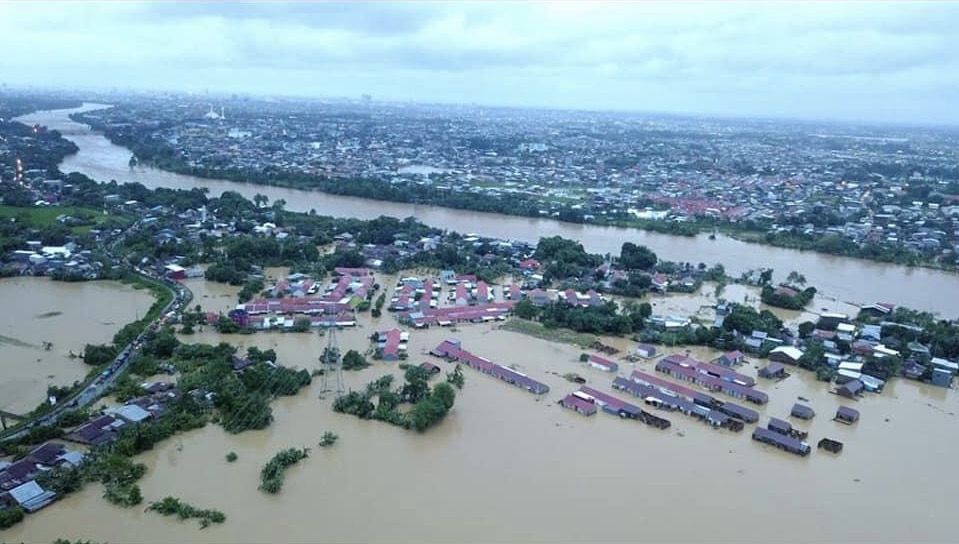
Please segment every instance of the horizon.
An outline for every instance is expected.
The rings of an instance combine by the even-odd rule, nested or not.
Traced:
[[[525,105],[427,101],[419,100],[378,100],[373,96],[372,105],[402,106],[410,105],[424,107],[467,108],[597,114],[621,114],[634,117],[721,121],[733,122],[792,123],[821,125],[834,125],[838,127],[881,129],[941,130],[949,132],[959,129],[959,121],[934,122],[820,118],[767,115],[729,114],[686,111],[656,111],[633,109],[598,109]],[[105,97],[124,98],[134,96],[149,98],[159,98],[168,95],[197,99],[208,97],[212,100],[218,99],[234,101],[246,99],[257,101],[272,100],[294,102],[350,103],[360,105],[363,96],[312,96],[234,91],[203,91],[167,90],[140,88],[90,88],[35,86],[9,86],[0,93],[33,92],[44,94],[101,94]],[[98,103],[81,97],[83,103]],[[103,104],[110,108],[115,104]]]
[[[82,3],[33,2],[0,4],[0,43],[11,53],[3,81],[14,87],[93,89],[136,88],[162,92],[245,94],[310,99],[371,95],[377,102],[413,103],[578,111],[617,112],[719,118],[786,120],[944,127],[959,126],[959,114],[952,105],[959,99],[959,60],[947,52],[959,49],[959,3],[699,3],[599,3],[565,2],[511,3],[272,4]]]

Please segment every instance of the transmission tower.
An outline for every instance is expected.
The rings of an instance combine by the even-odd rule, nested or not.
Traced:
[[[340,396],[346,392],[343,378],[342,359],[341,353],[337,341],[337,334],[336,315],[335,310],[328,310],[326,315],[330,318],[327,324],[327,345],[319,358],[321,366],[323,379],[320,394],[322,399],[326,393],[332,393],[336,396]]]

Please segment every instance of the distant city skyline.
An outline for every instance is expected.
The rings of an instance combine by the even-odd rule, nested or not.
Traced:
[[[510,3],[272,4],[0,2],[0,44],[5,52],[2,81],[12,87],[143,90],[357,98],[368,93],[376,100],[543,108],[632,111],[653,113],[959,125],[959,56],[959,3],[596,3],[574,2]]]

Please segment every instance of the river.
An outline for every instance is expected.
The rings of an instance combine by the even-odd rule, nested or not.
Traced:
[[[591,252],[618,254],[622,243],[628,241],[648,245],[663,259],[707,264],[722,263],[731,275],[762,267],[773,267],[781,280],[792,270],[803,272],[809,283],[827,295],[856,303],[887,302],[938,313],[946,317],[959,317],[959,275],[949,272],[887,264],[741,242],[725,236],[712,240],[703,235],[691,238],[653,233],[633,229],[564,223],[548,219],[527,218],[420,205],[386,202],[307,191],[192,177],[145,167],[129,169],[130,150],[115,145],[87,126],[68,119],[71,113],[105,108],[110,106],[88,103],[79,108],[36,112],[19,118],[23,123],[38,123],[59,131],[79,147],[79,152],[66,158],[60,168],[65,172],[79,172],[99,181],[138,182],[149,188],[164,187],[183,189],[206,186],[214,196],[231,189],[249,198],[260,192],[272,200],[285,199],[290,210],[303,211],[315,209],[318,213],[341,217],[373,218],[382,215],[401,217],[413,216],[432,226],[468,233],[472,232],[493,237],[534,242],[543,237],[556,235],[578,240]]]

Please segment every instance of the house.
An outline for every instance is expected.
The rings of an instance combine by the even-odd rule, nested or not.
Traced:
[[[894,304],[879,302],[878,302],[861,307],[859,311],[877,317],[879,317],[887,315],[891,313],[895,310],[896,306]]]
[[[797,403],[793,405],[790,414],[791,416],[796,417],[800,419],[809,420],[813,418],[815,414],[814,410],[811,407]]]
[[[614,362],[594,354],[595,355],[590,355],[587,361],[590,366],[606,372],[617,372],[619,367],[617,363]]]
[[[66,439],[83,444],[92,445],[99,445],[111,442],[116,439],[116,433],[124,424],[123,420],[119,420],[110,415],[104,415],[93,420],[79,427],[65,436]]]
[[[857,379],[848,382],[838,387],[835,393],[848,398],[854,398],[862,392],[864,388],[863,382]]]
[[[665,293],[668,288],[669,284],[668,278],[663,273],[658,273],[653,276],[651,280],[651,284],[653,288]]]
[[[785,367],[781,363],[773,362],[758,371],[758,375],[763,378],[770,379],[782,379],[786,377]]]
[[[737,350],[735,350],[724,354],[717,358],[715,362],[720,365],[726,366],[730,366],[737,365],[742,363],[745,357],[743,353]]]
[[[25,511],[31,513],[41,509],[54,501],[56,497],[56,493],[43,489],[36,481],[32,480],[11,489],[9,492],[10,497]]]
[[[655,356],[657,352],[655,346],[648,344],[640,344],[636,347],[635,351],[638,356],[645,358],[651,358]]]
[[[456,274],[454,270],[451,269],[441,270],[439,276],[440,281],[448,285],[452,285],[457,283],[456,278]]]
[[[835,420],[847,423],[854,423],[858,421],[860,416],[858,411],[850,407],[844,406],[840,406],[837,410],[835,417]]]
[[[795,454],[803,456],[808,455],[811,449],[808,444],[798,439],[761,427],[757,427],[754,431],[752,435],[753,440],[765,443]]]
[[[803,352],[797,348],[790,346],[779,346],[770,351],[768,358],[772,361],[794,365],[798,364],[799,360],[802,356]]]
[[[530,274],[540,268],[541,264],[537,260],[530,258],[524,260],[519,263],[518,268],[526,274]]]
[[[579,392],[575,392],[568,395],[558,402],[559,404],[564,407],[575,411],[583,415],[589,416],[595,414],[597,410],[595,403],[590,400],[588,396]]]
[[[380,344],[382,359],[386,361],[395,361],[399,359],[400,353],[400,345],[402,337],[400,329],[395,328],[388,331],[379,333],[378,337]]]
[[[51,442],[47,442],[30,451],[26,458],[37,464],[47,467],[55,467],[61,456],[66,453],[66,448],[63,444]]]
[[[549,297],[546,291],[540,289],[536,289],[529,293],[528,297],[532,304],[537,306],[541,306],[545,305],[549,303]]]
[[[466,287],[464,283],[457,283],[455,287],[455,304],[459,306],[466,306],[469,302],[469,296],[468,298]]]
[[[129,423],[138,423],[152,418],[152,414],[143,408],[134,404],[128,404],[114,408],[108,408],[105,412],[108,414],[114,415]]]
[[[951,387],[953,378],[953,374],[946,370],[941,368],[933,368],[931,375],[930,382],[934,385],[947,388]]]
[[[169,264],[164,267],[166,272],[167,277],[173,280],[182,280],[186,278],[186,269],[180,265],[174,264]]]

